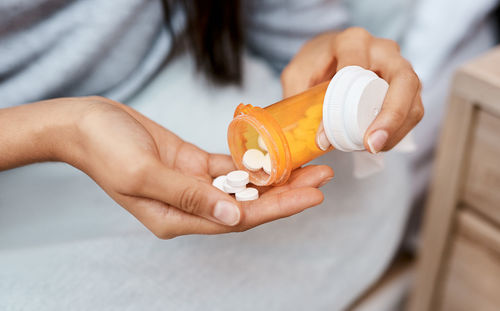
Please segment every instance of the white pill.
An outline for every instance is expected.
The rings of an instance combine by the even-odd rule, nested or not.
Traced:
[[[226,183],[223,185],[224,192],[231,194],[240,192],[245,190],[246,189],[246,185],[237,187],[229,185],[226,179]]]
[[[264,155],[260,150],[256,149],[248,149],[243,156],[242,162],[245,167],[249,170],[252,171],[256,171],[261,169],[263,165],[264,159]]]
[[[233,171],[227,174],[226,177],[226,184],[233,187],[245,187],[249,182],[249,176],[248,172],[240,170],[236,170],[238,171]]]
[[[246,188],[245,190],[236,193],[236,200],[239,201],[249,201],[258,199],[259,196],[258,191],[257,189],[253,188]]]
[[[226,177],[225,174],[214,179],[212,183],[213,186],[221,190],[221,191],[225,191],[224,189],[224,185],[226,181]]]
[[[270,157],[269,153],[267,153],[264,158],[263,166],[263,170],[268,174],[270,175],[272,170],[271,158]]]
[[[258,144],[261,149],[265,151],[268,151],[267,147],[261,135],[259,135],[258,140]]]

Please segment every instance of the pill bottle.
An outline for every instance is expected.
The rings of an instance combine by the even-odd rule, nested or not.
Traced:
[[[271,160],[271,170],[269,174],[262,170],[250,171],[250,182],[258,186],[271,185],[279,185],[285,183],[293,170],[334,149],[345,151],[364,150],[363,139],[364,133],[379,112],[389,85],[374,73],[370,71],[357,66],[350,66],[342,69],[330,80],[317,85],[300,94],[285,99],[263,108],[250,105],[241,104],[236,108],[233,119],[228,128],[228,143],[231,155],[237,168],[243,170],[247,170],[242,162],[244,153],[250,149],[259,149],[259,135],[264,143]],[[316,133],[322,120],[326,135],[332,145],[328,150],[323,150],[316,144]]]

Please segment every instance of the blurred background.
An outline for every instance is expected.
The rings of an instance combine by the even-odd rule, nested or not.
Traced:
[[[128,0],[121,2],[39,0],[30,2],[5,1],[0,10],[0,52],[0,98],[7,98],[0,108],[21,103],[11,90],[26,90],[26,102],[62,95],[71,96],[98,94],[120,100],[207,151],[227,153],[226,131],[235,108],[241,102],[264,107],[281,99],[280,72],[307,40],[322,32],[360,25],[376,36],[396,40],[423,83],[422,96],[427,115],[413,132],[418,149],[412,155],[387,152],[385,170],[360,181],[352,176],[353,161],[351,155],[335,151],[314,162],[332,166],[337,177],[324,188],[325,202],[313,210],[242,233],[219,236],[187,236],[168,241],[159,241],[83,173],[64,163],[43,163],[0,172],[0,310],[116,310],[166,309],[171,310],[410,310],[500,310],[500,268],[500,133],[500,50],[494,48],[499,42],[500,16],[497,1],[405,0],[348,0],[340,1],[258,0],[241,2],[244,37],[242,85],[219,85],[199,72],[191,54],[171,39],[172,33],[182,34],[185,21],[181,13],[172,15],[170,32],[165,25],[161,1]],[[78,24],[67,40],[79,49],[64,49],[64,53],[86,55],[96,52],[79,44],[79,36],[98,34],[102,26],[115,22],[118,37],[101,64],[79,64],[93,68],[79,87],[66,88],[67,92],[37,92],[37,83],[26,85],[20,69],[47,73],[40,80],[83,76],[60,69],[65,65],[81,71],[68,57],[53,68],[37,68],[32,59],[50,54],[48,47],[24,58],[25,63],[8,67],[17,45],[33,50],[46,38],[54,50],[62,48],[54,34],[65,18]],[[131,70],[106,90],[100,81],[116,73],[113,62]],[[142,48],[144,61],[138,63],[128,52]]]

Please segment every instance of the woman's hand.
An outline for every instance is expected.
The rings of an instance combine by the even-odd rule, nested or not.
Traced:
[[[341,32],[330,32],[319,35],[306,43],[284,70],[282,74],[282,84],[284,98],[296,94],[324,81],[331,79],[336,72],[345,66],[357,65],[375,72],[389,83],[389,89],[380,113],[366,131],[364,139],[365,148],[373,153],[389,150],[395,146],[423,117],[424,111],[420,94],[421,84],[410,63],[401,56],[398,44],[392,40],[375,38],[362,28],[354,27]],[[321,126],[318,135],[318,141],[328,142]]]
[[[317,188],[333,177],[333,172],[328,166],[310,166],[296,171],[285,186],[271,188],[255,201],[241,203],[211,185],[212,179],[235,169],[231,159],[228,155],[210,154],[184,141],[169,131],[129,107],[101,97],[65,98],[32,104],[31,113],[40,105],[56,109],[60,107],[77,116],[71,128],[53,130],[51,141],[44,144],[52,146],[50,158],[66,162],[85,172],[109,195],[132,214],[156,235],[161,238],[169,238],[193,233],[212,234],[246,230],[261,224],[297,213],[322,201],[323,195]],[[61,114],[58,119],[65,117]]]

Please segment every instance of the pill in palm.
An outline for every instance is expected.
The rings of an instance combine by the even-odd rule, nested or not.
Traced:
[[[265,151],[268,151],[267,147],[261,135],[259,135],[258,138],[258,144],[261,149]]]
[[[238,201],[249,201],[258,199],[259,196],[258,191],[257,189],[253,188],[247,188],[242,191],[238,192],[235,194],[237,202]]]
[[[224,185],[226,182],[226,176],[224,175],[218,177],[213,180],[212,185],[222,191],[226,191],[224,189]]]
[[[268,153],[264,156],[263,169],[267,174],[271,174],[272,167],[271,162],[270,154]]]
[[[249,170],[252,171],[256,171],[261,169],[263,165],[264,159],[264,155],[260,150],[256,149],[248,149],[243,156],[242,162],[245,167]]]
[[[226,177],[226,184],[233,187],[245,187],[249,182],[249,176],[248,172],[240,170],[236,170],[238,171],[233,171],[227,174]]]
[[[226,182],[223,186],[224,192],[231,194],[237,193],[242,191],[246,189],[246,186],[232,186],[230,185]]]

